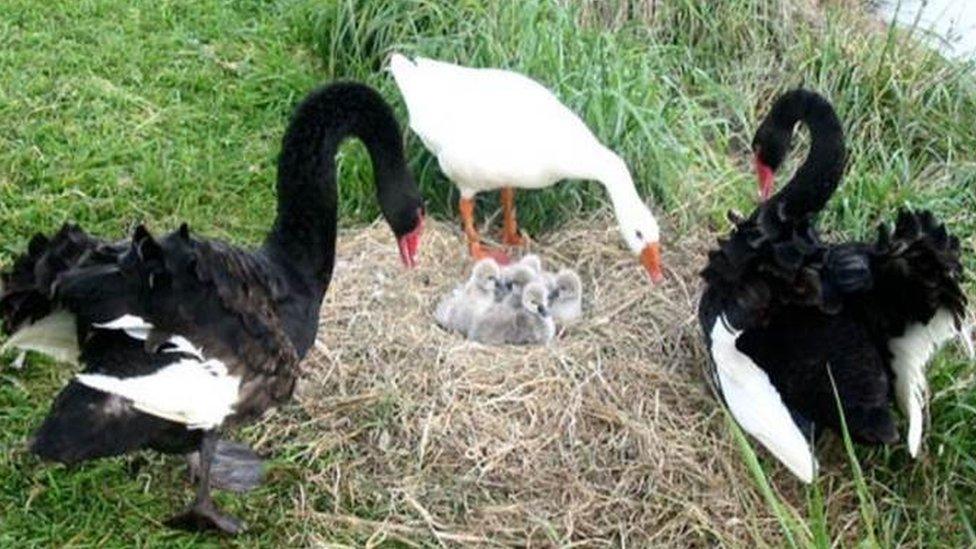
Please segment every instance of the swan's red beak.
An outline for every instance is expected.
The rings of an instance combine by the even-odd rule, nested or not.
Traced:
[[[762,201],[767,201],[772,194],[774,189],[774,173],[772,169],[761,160],[757,154],[753,158],[753,162],[759,185],[759,196]]]
[[[640,262],[647,272],[654,284],[660,283],[663,279],[661,263],[661,252],[659,243],[655,242],[646,245],[640,253]]]
[[[398,238],[397,242],[401,258],[404,265],[408,268],[414,268],[417,264],[420,240],[424,224],[424,217],[421,212],[418,217],[417,225],[414,229]]]

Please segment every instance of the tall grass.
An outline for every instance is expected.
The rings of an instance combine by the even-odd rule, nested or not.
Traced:
[[[758,119],[774,94],[800,84],[819,90],[833,100],[846,124],[851,154],[848,177],[826,217],[827,224],[862,234],[901,204],[924,204],[953,219],[958,232],[972,234],[973,216],[958,214],[976,205],[976,198],[963,190],[976,186],[976,136],[969,126],[976,112],[972,66],[948,63],[933,52],[892,33],[880,32],[864,14],[835,9],[822,18],[814,10],[789,7],[800,3],[759,0],[730,2],[662,1],[648,19],[646,9],[616,10],[612,23],[573,2],[452,2],[440,0],[340,0],[325,5],[310,3],[295,11],[298,31],[320,56],[329,75],[362,78],[398,97],[389,75],[380,70],[393,49],[478,66],[496,66],[525,72],[549,87],[588,122],[598,135],[626,157],[644,194],[658,209],[671,213],[676,224],[700,223],[700,212],[715,213],[730,205],[749,207],[752,194],[743,153]],[[548,227],[602,198],[594,185],[568,185],[554,192],[527,194],[519,208],[532,228]],[[454,199],[431,159],[414,140],[414,160],[437,212],[452,211]],[[356,203],[356,210],[374,212],[372,203]]]

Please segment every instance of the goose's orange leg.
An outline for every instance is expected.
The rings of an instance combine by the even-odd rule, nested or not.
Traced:
[[[463,224],[464,231],[468,242],[469,250],[471,257],[476,260],[491,257],[503,264],[508,263],[508,259],[506,255],[500,251],[492,250],[481,244],[479,235],[475,227],[474,216],[474,210],[475,202],[474,198],[467,198],[461,197],[459,204],[459,209]]]
[[[517,246],[525,246],[525,241],[519,233],[517,225],[517,219],[514,198],[515,192],[512,187],[504,187],[500,190],[503,215],[503,227],[502,240],[506,245]]]

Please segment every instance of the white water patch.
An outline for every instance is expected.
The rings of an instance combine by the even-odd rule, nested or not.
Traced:
[[[912,27],[918,20],[917,29],[930,38],[930,42],[948,57],[963,58],[976,60],[976,0],[881,0],[879,7],[880,12],[887,22],[893,22],[902,27]]]

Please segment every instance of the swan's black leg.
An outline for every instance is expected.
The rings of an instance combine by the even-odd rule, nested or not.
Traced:
[[[239,493],[247,492],[261,485],[264,476],[263,461],[257,454],[246,445],[221,439],[217,441],[210,469],[210,480],[212,488]],[[195,482],[201,477],[200,456],[199,451],[187,455],[187,459],[191,482]]]
[[[211,465],[213,461],[218,438],[216,431],[212,430],[204,433],[200,447],[200,459],[199,476],[196,496],[190,507],[186,512],[167,521],[168,526],[189,530],[201,530],[216,529],[231,534],[236,534],[243,531],[243,525],[239,520],[221,513],[217,508],[212,498],[211,491]]]

